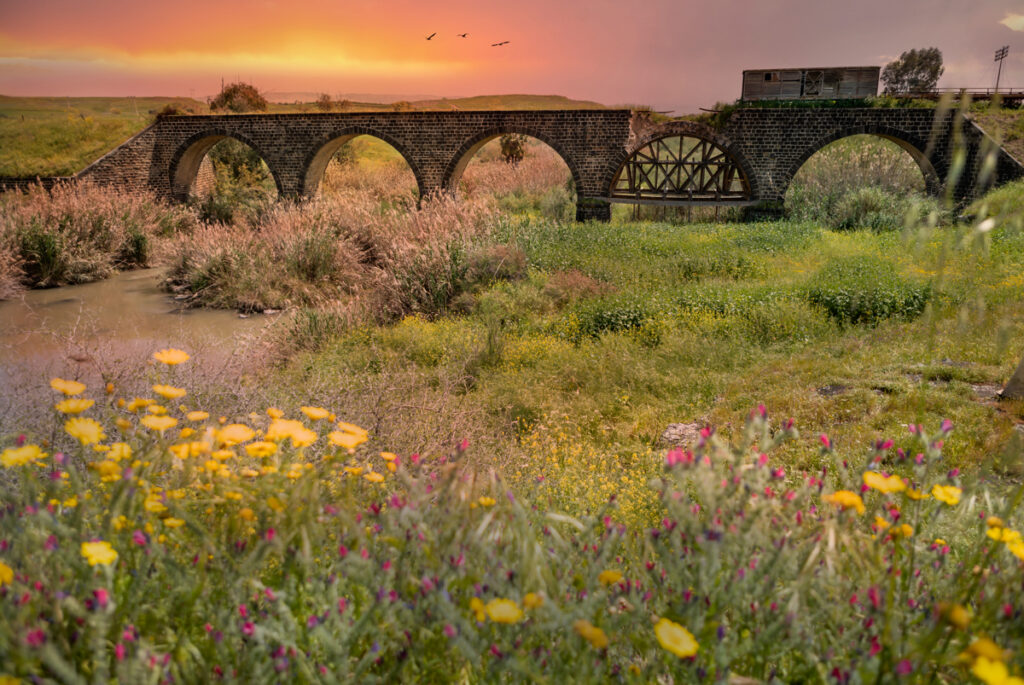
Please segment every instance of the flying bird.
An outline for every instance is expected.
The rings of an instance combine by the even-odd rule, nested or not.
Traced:
[[[427,41],[431,40],[433,37],[437,35],[437,32],[435,32],[426,37],[426,38]]]
[[[466,38],[468,35],[468,33],[460,33],[462,34],[457,34],[456,33],[457,37]]]
[[[509,43],[511,41],[504,41],[496,43],[495,43],[490,46],[492,47],[496,47],[505,45]]]

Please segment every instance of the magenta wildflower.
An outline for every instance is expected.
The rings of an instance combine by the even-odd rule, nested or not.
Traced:
[[[255,629],[254,623],[247,621],[243,625],[242,630],[243,634],[247,636],[253,636]]]

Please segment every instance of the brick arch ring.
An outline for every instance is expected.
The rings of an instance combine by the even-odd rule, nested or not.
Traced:
[[[537,139],[549,146],[558,154],[568,167],[573,179],[578,197],[582,196],[583,182],[573,156],[567,153],[561,145],[546,135],[529,127],[515,126],[508,126],[488,129],[464,141],[447,165],[444,173],[442,185],[445,191],[454,194],[462,174],[475,154],[488,142],[503,135],[514,134],[524,135]]]
[[[820,138],[805,149],[797,159],[787,170],[779,195],[784,196],[792,180],[801,167],[816,153],[826,146],[838,140],[855,135],[872,135],[893,142],[909,154],[918,166],[924,179],[927,192],[935,197],[942,193],[943,183],[940,173],[932,159],[925,152],[929,146],[917,137],[900,130],[884,126],[860,126],[835,130]]]
[[[311,151],[303,163],[301,195],[311,197],[315,195],[330,160],[344,144],[356,137],[366,135],[376,138],[393,147],[408,165],[415,178],[420,199],[424,196],[425,188],[420,169],[402,144],[390,136],[378,130],[361,126],[352,126],[335,130],[320,139],[311,147]]]
[[[612,163],[606,171],[606,177],[602,184],[609,196],[612,192],[615,182],[628,160],[644,147],[660,139],[676,136],[684,136],[696,138],[712,143],[719,148],[737,165],[744,176],[748,186],[751,199],[759,199],[760,193],[758,179],[751,164],[729,139],[706,125],[690,121],[673,121],[651,127],[641,132]]]
[[[211,128],[196,133],[180,144],[172,156],[169,168],[169,179],[172,197],[182,201],[187,200],[198,173],[201,162],[209,150],[217,143],[226,138],[234,139],[252,148],[268,166],[280,197],[284,195],[284,188],[276,170],[259,146],[246,136],[223,128]]]

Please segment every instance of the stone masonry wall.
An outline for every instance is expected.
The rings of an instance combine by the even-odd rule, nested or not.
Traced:
[[[162,197],[183,199],[195,186],[195,179],[178,168],[199,170],[198,155],[220,137],[231,136],[253,147],[266,161],[283,196],[297,197],[314,191],[319,182],[314,157],[333,141],[349,135],[370,134],[390,143],[406,159],[417,179],[421,196],[456,188],[464,161],[485,141],[506,133],[522,133],[542,140],[562,155],[574,178],[579,198],[576,217],[607,219],[611,212],[605,198],[621,165],[642,143],[660,135],[685,134],[708,138],[734,156],[749,178],[753,202],[780,206],[793,175],[812,154],[834,140],[856,134],[875,134],[897,142],[917,160],[931,192],[942,192],[949,170],[955,141],[963,140],[967,153],[965,170],[951,194],[962,201],[980,192],[978,177],[986,151],[997,150],[997,165],[984,186],[1024,177],[1024,168],[958,113],[927,109],[836,108],[745,108],[736,110],[719,132],[689,121],[645,126],[642,132],[632,130],[630,110],[590,110],[272,114],[165,117],[85,169],[79,176],[130,191],[147,189]]]

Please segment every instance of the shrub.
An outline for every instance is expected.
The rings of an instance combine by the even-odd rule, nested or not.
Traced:
[[[239,113],[254,111],[266,111],[268,107],[268,102],[253,85],[242,82],[236,82],[224,86],[221,91],[210,103],[211,111],[224,110]]]
[[[899,275],[893,263],[876,257],[866,256],[856,256],[833,259],[811,278],[806,290],[806,298],[809,303],[823,309],[838,322],[846,324],[873,324],[890,317],[909,319],[915,318],[922,313],[932,294],[931,284],[907,279]]]
[[[837,201],[827,221],[827,225],[838,230],[865,228],[877,231],[900,230],[909,222],[917,226],[933,208],[937,210],[937,203],[933,200],[915,199],[878,188],[866,187],[844,193]]]
[[[626,298],[605,298],[603,299],[580,303],[563,318],[559,325],[563,336],[575,344],[579,344],[588,339],[595,340],[607,333],[623,332],[631,334],[641,343],[654,348],[660,343],[663,328],[648,303]]]
[[[953,428],[947,421],[934,433],[912,425],[915,458],[879,440],[861,458],[837,453],[824,435],[821,473],[793,475],[773,461],[776,448],[796,434],[791,421],[774,424],[763,407],[752,412],[733,445],[706,427],[693,452],[673,448],[662,460],[622,457],[630,476],[626,506],[615,493],[575,516],[546,503],[579,483],[528,482],[517,488],[473,472],[464,445],[434,458],[386,453],[362,428],[338,422],[327,408],[305,407],[289,421],[251,412],[244,423],[218,423],[185,396],[144,407],[110,398],[63,403],[57,411],[81,413],[49,432],[46,449],[32,436],[3,440],[0,531],[0,651],[4,676],[56,681],[71,673],[88,680],[200,682],[223,677],[245,682],[338,680],[355,681],[600,681],[673,682],[742,680],[874,682],[899,673],[918,681],[958,682],[997,666],[1016,675],[1024,664],[1019,592],[1024,554],[1019,532],[1021,491],[966,482],[944,466],[941,448]],[[144,372],[153,380],[174,385],[182,372],[172,365]],[[574,458],[591,473],[613,455],[579,454]],[[72,383],[54,381],[63,392],[81,393]],[[177,351],[163,351],[162,360],[180,362]]]
[[[26,193],[12,192],[0,194],[0,253],[13,267],[4,282],[16,278],[29,287],[43,287],[90,282],[107,277],[119,269],[131,269],[149,265],[153,238],[191,232],[198,224],[196,216],[184,207],[166,205],[145,194],[128,195],[98,188],[87,183],[60,184],[49,191],[37,186]]]
[[[520,134],[507,134],[500,137],[500,154],[505,163],[514,166],[519,164],[525,156],[526,150],[527,137]]]

